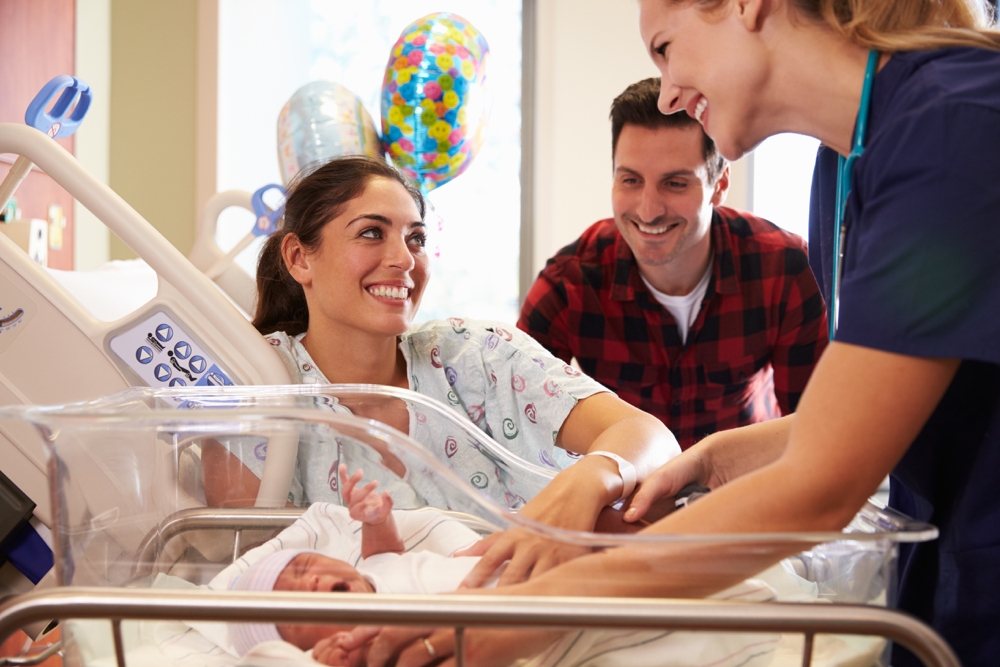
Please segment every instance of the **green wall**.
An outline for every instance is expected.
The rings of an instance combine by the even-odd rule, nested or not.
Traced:
[[[196,209],[195,198],[195,165],[197,0],[111,0],[111,75],[109,185],[185,255],[190,251],[194,237]],[[110,243],[110,258],[117,259],[135,257],[134,253],[114,236]]]

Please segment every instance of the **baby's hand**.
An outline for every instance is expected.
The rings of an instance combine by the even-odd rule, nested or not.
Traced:
[[[343,644],[344,639],[350,637],[349,633],[341,632],[322,639],[313,647],[312,658],[317,662],[338,667],[360,667],[364,661],[364,647],[353,649],[346,648]]]
[[[374,492],[379,482],[373,481],[361,487],[357,487],[363,476],[363,470],[359,469],[352,475],[348,477],[346,464],[340,464],[339,471],[341,486],[341,495],[347,504],[351,518],[369,525],[377,525],[382,523],[389,517],[393,505],[393,501],[387,492],[380,493]]]

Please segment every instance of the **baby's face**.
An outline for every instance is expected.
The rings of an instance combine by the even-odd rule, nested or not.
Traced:
[[[272,590],[281,591],[375,593],[374,589],[360,574],[356,569],[344,562],[314,553],[304,553],[293,558],[280,574]],[[317,625],[277,625],[278,631],[282,638],[305,651],[311,649],[319,640],[338,632],[349,631],[355,626]]]
[[[283,591],[374,593],[374,588],[361,575],[356,569],[345,562],[314,553],[303,553],[293,558],[279,575],[273,589]]]

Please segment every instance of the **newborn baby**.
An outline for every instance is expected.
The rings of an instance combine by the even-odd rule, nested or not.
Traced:
[[[230,590],[263,591],[302,591],[409,594],[431,594],[454,591],[479,559],[471,557],[449,557],[428,551],[404,553],[403,541],[391,512],[392,500],[388,494],[375,492],[378,483],[374,481],[359,487],[364,472],[360,469],[348,478],[346,466],[339,466],[342,492],[351,518],[362,523],[362,559],[356,568],[345,562],[311,550],[286,549],[263,558],[231,582]],[[362,665],[366,646],[350,651],[341,648],[341,634],[351,630],[354,626],[316,625],[281,625],[258,623],[238,623],[229,625],[230,638],[239,655],[245,655],[253,646],[266,641],[284,640],[303,650],[313,649],[313,660],[331,665]],[[495,586],[498,572],[490,583]]]

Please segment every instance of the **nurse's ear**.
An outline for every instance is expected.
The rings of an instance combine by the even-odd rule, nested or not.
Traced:
[[[751,32],[758,32],[763,26],[764,19],[775,10],[776,0],[737,0],[734,8],[734,12],[738,21],[746,29]]]
[[[288,232],[282,240],[281,247],[282,258],[289,273],[293,279],[304,287],[312,283],[312,263],[310,255],[296,234]]]
[[[713,194],[711,200],[712,206],[721,206],[725,200],[730,186],[730,166],[727,161],[722,172],[718,177],[713,189]]]

